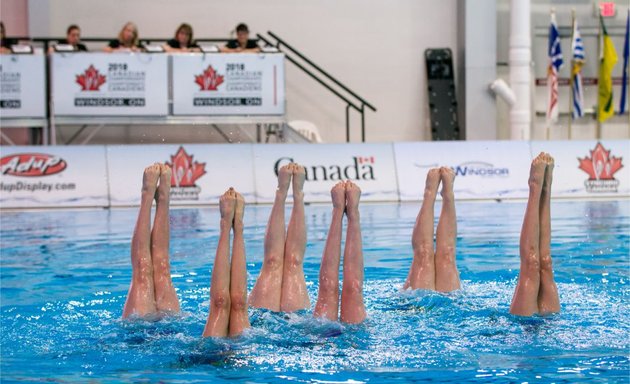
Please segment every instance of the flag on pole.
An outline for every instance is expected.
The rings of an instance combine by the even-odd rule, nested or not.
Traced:
[[[548,51],[549,63],[547,76],[548,94],[547,122],[556,122],[558,118],[558,72],[563,64],[563,61],[560,42],[560,37],[556,21],[555,13],[551,12],[551,23],[549,33],[549,42]]]
[[[582,75],[581,71],[585,61],[585,56],[583,42],[578,28],[578,24],[577,20],[574,20],[573,27],[572,52],[573,56],[572,75],[573,112],[573,118],[576,119],[583,116],[583,108],[584,102],[582,80]]]
[[[628,65],[630,45],[630,10],[629,8],[627,18],[626,27],[624,49],[624,64],[623,69],[621,97],[619,109],[619,114],[624,114],[626,107],[626,99],[628,91]]]
[[[618,59],[616,51],[613,42],[608,34],[604,24],[603,19],[600,14],[600,20],[603,36],[603,49],[601,54],[598,87],[598,122],[604,122],[614,114],[612,79],[612,71]]]

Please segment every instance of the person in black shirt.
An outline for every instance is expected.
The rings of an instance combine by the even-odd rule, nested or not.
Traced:
[[[176,30],[174,38],[167,41],[163,47],[166,52],[196,52],[201,51],[199,47],[193,39],[193,30],[191,26],[186,23],[182,23]]]
[[[249,39],[249,32],[248,27],[245,23],[240,23],[236,28],[237,39],[229,40],[225,46],[220,49],[222,53],[257,53],[261,51],[255,40]]]
[[[133,51],[135,52],[144,50],[144,46],[139,43],[137,26],[131,22],[127,22],[123,27],[119,34],[117,39],[110,41],[107,47],[103,48],[105,52],[123,51]]]
[[[62,44],[74,46],[74,51],[86,52],[88,50],[86,46],[80,42],[80,30],[79,26],[72,24],[67,29],[67,35],[66,39],[59,40],[57,44],[64,45]]]
[[[17,41],[13,39],[7,39],[6,37],[6,33],[4,24],[0,21],[0,54],[4,54],[11,53],[11,45],[17,44]]]

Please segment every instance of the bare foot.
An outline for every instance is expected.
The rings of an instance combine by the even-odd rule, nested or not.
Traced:
[[[346,211],[347,215],[352,215],[350,214],[358,213],[358,207],[361,194],[361,191],[359,187],[351,181],[347,180],[345,184],[346,200]]]
[[[305,180],[306,175],[304,167],[298,164],[293,164],[292,173],[292,182],[293,194],[294,200],[297,196],[299,198],[303,197],[303,188]]]
[[[160,174],[159,183],[156,194],[156,200],[164,201],[168,202],[170,197],[170,193],[172,173],[171,169],[168,165],[164,164],[160,164]]]
[[[160,176],[160,163],[154,163],[153,165],[146,167],[144,171],[143,178],[142,192],[148,194],[152,198],[155,194],[157,187],[158,180]]]
[[[438,170],[440,170],[440,177],[442,188],[441,194],[443,198],[453,198],[453,188],[455,176],[455,172],[449,167],[442,167]]]
[[[345,210],[346,202],[346,195],[345,184],[343,181],[339,181],[331,190],[331,196],[334,210],[335,209]]]
[[[427,174],[425,185],[424,197],[425,199],[430,198],[435,199],[440,181],[440,168],[434,168],[429,170]]]
[[[234,224],[235,226],[240,225],[242,228],[244,212],[244,208],[245,202],[243,197],[240,193],[236,192],[235,193],[235,203]]]
[[[236,200],[236,192],[231,186],[220,198],[220,202],[219,204],[221,216],[222,225],[224,224],[231,228],[234,219]]]
[[[278,172],[278,184],[277,191],[285,195],[287,194],[289,186],[291,182],[292,172],[292,163],[281,167]]]
[[[529,183],[530,189],[536,189],[541,190],[545,176],[545,171],[547,166],[546,157],[545,153],[541,152],[532,162],[531,166],[530,171]]]

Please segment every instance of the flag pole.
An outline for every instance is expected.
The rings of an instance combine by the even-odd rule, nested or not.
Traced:
[[[569,82],[569,87],[570,92],[569,103],[568,130],[568,139],[571,140],[572,138],[572,129],[573,111],[574,95],[573,91],[574,81],[574,73],[573,69],[575,64],[574,52],[571,52],[571,64]],[[575,8],[572,8],[572,16],[571,39],[571,51],[573,51],[573,45],[575,26]]]
[[[546,135],[546,140],[549,141],[550,139],[550,130],[551,120],[548,115],[547,117],[546,126],[546,132],[545,137]],[[552,17],[555,12],[555,7],[551,7],[550,10],[550,18],[552,18]],[[547,82],[549,88],[549,82],[549,70],[551,70],[551,67],[549,67],[547,77]],[[548,65],[552,65],[551,63]],[[546,107],[549,108],[549,107],[550,106]]]
[[[598,74],[600,74],[601,73],[602,57],[602,41],[601,43],[602,37],[602,23],[601,8],[598,8],[598,39],[597,48],[599,57],[598,62]],[[599,97],[598,102],[596,116],[596,138],[598,141],[601,137],[601,123],[599,113],[600,110],[599,105]],[[599,83],[601,80],[600,76],[598,75],[598,88],[599,90]]]

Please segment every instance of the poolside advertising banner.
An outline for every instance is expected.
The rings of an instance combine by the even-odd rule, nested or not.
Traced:
[[[354,182],[362,189],[362,201],[394,201],[398,200],[395,166],[391,144],[271,144],[253,146],[255,186],[258,202],[272,203],[274,199],[277,183],[277,170],[284,165],[294,161],[306,167],[306,179],[304,190],[306,202],[330,202],[330,189],[341,180],[350,180]]]
[[[473,199],[487,199],[526,198],[528,194],[528,179],[531,156],[528,142],[488,141],[451,141],[447,142],[422,142],[394,143],[394,149],[399,183],[400,201],[416,201],[422,199],[426,176],[429,169],[441,166],[451,167],[455,172],[456,176],[454,188],[456,198]]]
[[[6,55],[0,55],[0,118],[44,118],[46,101],[45,92],[46,87],[45,68],[45,56],[42,54],[10,54]]]
[[[284,115],[285,108],[284,54],[186,54],[184,55],[172,55],[173,114],[178,115]]]
[[[630,168],[629,164],[630,146],[630,140],[604,140],[600,141],[537,141],[531,142],[532,156],[535,156],[542,151],[550,153],[555,158],[555,167],[552,191],[552,196],[565,197],[625,197],[630,196]]]
[[[72,207],[95,206],[109,206],[108,195],[105,146],[74,147],[70,146],[66,147],[18,147],[3,147],[0,162],[0,208]]]
[[[171,205],[185,205],[218,204],[219,198],[227,188],[232,187],[242,194],[247,202],[255,202],[254,184],[252,173],[252,146],[248,144],[185,144],[181,145],[142,145],[108,146],[107,150],[111,206],[120,206],[139,205],[143,171],[147,166],[157,162],[166,163],[172,167],[171,188]]]
[[[127,53],[54,53],[52,57],[52,79],[54,114],[64,116],[164,116],[168,114],[168,56],[161,54]]]

